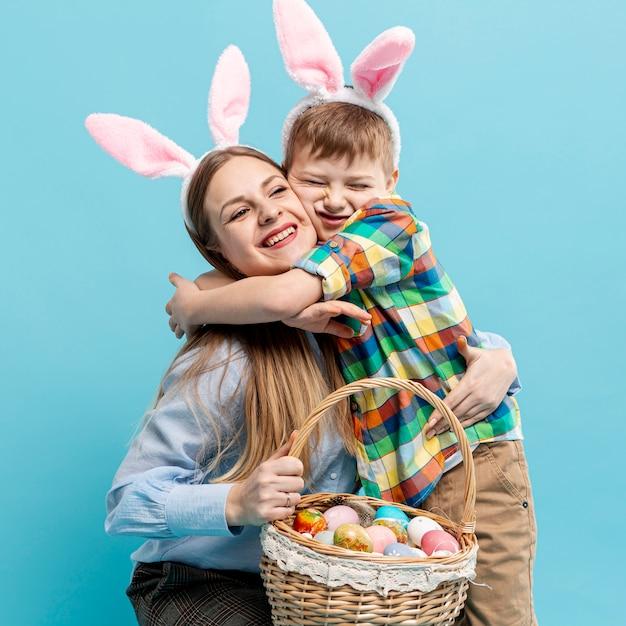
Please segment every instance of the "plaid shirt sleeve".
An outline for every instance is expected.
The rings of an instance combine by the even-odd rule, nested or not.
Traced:
[[[358,211],[344,224],[344,228],[328,241],[313,250],[293,265],[323,279],[322,283],[324,300],[334,300],[342,297],[352,290],[389,285],[411,276],[418,280],[416,275],[433,265],[428,259],[431,247],[427,226],[417,221],[411,212],[409,203],[396,197],[383,200],[374,200],[366,207]]]

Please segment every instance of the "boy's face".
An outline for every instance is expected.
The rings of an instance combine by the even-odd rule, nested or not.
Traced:
[[[296,150],[288,178],[289,183],[302,203],[314,226],[320,241],[325,241],[340,230],[345,222],[352,214],[374,198],[388,196],[393,192],[398,176],[397,169],[390,175],[386,174],[380,162],[364,155],[356,158],[350,163],[347,157],[337,158],[320,158],[312,155],[308,147]]]

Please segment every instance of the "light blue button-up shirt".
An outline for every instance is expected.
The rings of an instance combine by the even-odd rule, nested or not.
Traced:
[[[147,422],[134,440],[114,479],[106,500],[108,514],[105,523],[106,533],[144,536],[148,540],[130,556],[134,561],[151,562],[168,560],[182,562],[201,568],[230,569],[257,572],[261,553],[258,527],[249,526],[232,528],[226,524],[225,503],[232,484],[211,484],[211,475],[198,481],[196,460],[203,441],[208,444],[208,455],[217,448],[209,429],[203,429],[186,402],[190,390],[181,389],[177,382],[191,364],[193,352],[179,360],[164,382],[164,395],[156,407],[146,416]],[[246,356],[233,341],[233,357],[222,366],[201,375],[198,387],[200,398],[211,413],[220,420],[227,435],[237,430],[243,421],[243,399],[245,386]],[[346,453],[338,434],[328,431],[311,451],[310,491],[353,492],[356,487],[356,467],[354,458]],[[242,451],[240,447],[233,450],[214,476],[231,467]],[[225,345],[213,355],[216,363],[227,360],[228,350]]]
[[[136,437],[118,470],[106,498],[107,512],[105,527],[106,533],[141,536],[147,539],[130,557],[137,562],[178,561],[202,568],[229,569],[258,572],[261,553],[258,526],[228,527],[225,515],[225,505],[232,484],[211,484],[211,478],[229,469],[242,452],[242,447],[234,448],[215,473],[200,479],[197,470],[197,458],[203,442],[207,445],[206,455],[216,451],[216,440],[189,408],[189,390],[182,389],[178,382],[193,360],[195,354],[189,353],[178,361],[164,381],[164,394],[154,409],[148,413],[144,426]],[[200,377],[198,390],[201,401],[221,423],[226,435],[237,432],[243,422],[243,407],[247,358],[243,350],[234,341],[231,351],[225,343],[214,355],[214,363],[226,362]],[[357,487],[355,459],[344,450],[340,436],[326,425],[321,441],[311,449],[311,471],[308,492],[354,492]],[[482,333],[481,337],[489,347],[508,347],[506,341],[497,335]],[[508,393],[514,393],[519,387],[517,380]],[[316,341],[310,342],[318,354]]]

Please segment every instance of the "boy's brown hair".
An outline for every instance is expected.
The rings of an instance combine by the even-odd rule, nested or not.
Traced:
[[[292,166],[296,150],[305,146],[309,148],[312,155],[318,158],[347,158],[350,163],[357,157],[364,155],[381,162],[386,175],[393,173],[393,145],[391,131],[386,122],[377,114],[361,106],[344,102],[329,102],[314,106],[304,111],[294,122],[286,146],[283,167],[288,172]]]

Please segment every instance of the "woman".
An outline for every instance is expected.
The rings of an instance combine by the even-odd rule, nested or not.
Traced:
[[[314,438],[302,462],[288,455],[291,434],[325,395],[343,384],[327,335],[312,336],[283,325],[270,324],[251,327],[204,328],[185,345],[166,374],[156,407],[149,412],[115,478],[107,499],[106,531],[112,534],[135,534],[149,539],[131,556],[137,563],[128,593],[140,624],[272,624],[258,572],[260,524],[291,515],[303,491],[351,492],[356,488],[351,423],[345,403],[328,416]],[[208,154],[190,184],[187,196],[194,243],[210,264],[233,278],[261,270],[274,274],[286,270],[302,249],[310,248],[314,230],[278,166],[258,151],[239,147]],[[214,236],[205,208],[212,203],[212,183],[225,163],[235,159],[255,160],[245,179],[219,180],[237,192],[238,186],[260,198],[256,225],[261,229],[274,227],[279,212],[297,226],[297,235],[283,246],[239,248],[236,241],[216,252]],[[509,386],[514,374],[508,350],[487,351],[468,367],[468,379],[476,369],[486,373],[493,389]],[[308,326],[307,314],[292,323]]]

